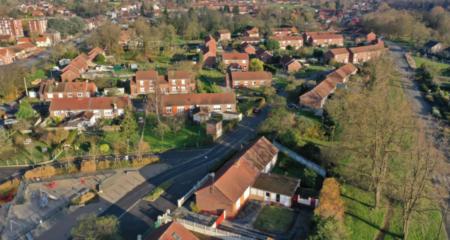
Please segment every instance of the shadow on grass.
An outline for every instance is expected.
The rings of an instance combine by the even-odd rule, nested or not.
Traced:
[[[365,202],[362,201],[349,196],[344,194],[341,194],[342,197],[346,198],[359,203],[369,208],[374,208],[374,206]]]

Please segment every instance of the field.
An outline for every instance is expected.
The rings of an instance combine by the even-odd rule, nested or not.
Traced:
[[[316,65],[311,65],[302,69],[298,72],[295,75],[296,78],[304,78],[317,79],[320,74],[325,72],[331,70],[332,68],[328,66]]]
[[[221,72],[217,70],[201,70],[198,75],[197,77],[198,81],[197,85],[198,89],[198,92],[203,93],[215,93],[222,92],[220,86],[225,86],[225,75]]]
[[[448,70],[450,67],[450,65],[448,64],[443,63],[431,60],[427,58],[419,57],[415,56],[413,57],[416,63],[416,66],[419,67],[423,64],[425,64],[431,67],[432,71],[433,69],[437,75],[449,75]]]

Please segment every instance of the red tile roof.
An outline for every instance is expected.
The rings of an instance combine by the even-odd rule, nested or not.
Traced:
[[[204,105],[228,104],[235,104],[236,100],[235,94],[230,92],[231,93],[202,93],[194,94],[196,93],[184,94],[179,94],[165,95],[161,96],[161,102],[162,106],[181,106]]]
[[[274,146],[265,137],[261,137],[249,148],[235,158],[229,161],[217,171],[214,178],[214,182],[210,181],[200,188],[196,193],[197,204],[201,210],[208,211],[213,211],[221,209],[228,209],[243,195],[247,188],[253,185],[256,179],[278,153],[278,149]]]
[[[334,55],[346,54],[350,54],[349,50],[346,48],[336,48],[328,50]]]
[[[158,72],[153,70],[148,70],[144,71],[137,71],[135,77],[135,78],[137,81],[142,80],[154,80],[158,79]]]
[[[384,49],[384,44],[383,42],[379,42],[381,43],[370,45],[357,47],[349,48],[349,51],[353,53],[359,53],[366,52],[379,51]]]
[[[272,75],[270,72],[262,71],[258,71],[256,72],[231,72],[231,79],[234,80],[270,80],[272,79]]]
[[[198,238],[181,224],[176,222],[172,222],[161,226],[152,232],[145,240],[198,240]]]
[[[317,39],[343,39],[343,35],[334,33],[332,32],[306,32],[306,35],[312,38]]]
[[[228,53],[223,53],[223,56],[222,56],[224,60],[249,60],[249,55],[246,53],[230,52],[226,52]]]
[[[129,98],[125,96],[126,97],[102,97],[80,98],[72,98],[52,99],[49,110],[52,111],[88,111],[95,110],[112,109],[115,103],[118,109],[125,109],[130,103]]]

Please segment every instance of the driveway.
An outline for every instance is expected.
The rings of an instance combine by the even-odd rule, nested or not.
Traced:
[[[432,140],[437,149],[441,151],[446,160],[447,161],[440,162],[434,174],[433,179],[437,191],[443,190],[446,193],[444,197],[446,206],[443,207],[447,209],[450,204],[450,200],[448,197],[450,190],[450,153],[449,136],[444,136],[443,133],[444,124],[431,116],[432,107],[430,103],[426,101],[419,89],[419,85],[417,81],[414,80],[414,72],[408,65],[403,55],[407,52],[402,47],[391,42],[387,42],[390,47],[390,51],[398,67],[399,72],[403,75],[402,79],[402,85],[406,94],[409,98],[411,103],[413,112],[419,121],[419,123],[424,129],[429,140]],[[445,223],[447,233],[450,233],[450,212],[446,210],[444,212],[446,224]]]

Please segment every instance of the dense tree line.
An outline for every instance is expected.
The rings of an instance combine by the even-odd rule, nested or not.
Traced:
[[[382,4],[377,11],[366,15],[363,19],[363,27],[370,31],[374,31],[389,38],[401,40],[405,40],[417,46],[420,46],[429,40],[436,39],[444,42],[450,45],[450,12],[439,6],[434,7],[431,11],[401,10],[393,9],[386,4]]]
[[[59,18],[53,18],[48,20],[48,28],[52,30],[56,30],[56,31],[60,32],[63,37],[76,34],[84,30],[85,26],[83,19],[82,19],[78,17],[73,17],[69,19]]]

